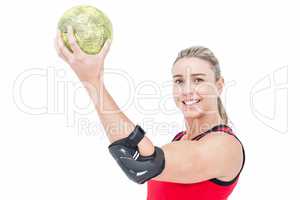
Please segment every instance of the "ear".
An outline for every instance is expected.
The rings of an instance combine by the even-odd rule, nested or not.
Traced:
[[[216,84],[218,95],[220,96],[223,90],[224,84],[224,79],[225,78],[221,77],[217,80]]]

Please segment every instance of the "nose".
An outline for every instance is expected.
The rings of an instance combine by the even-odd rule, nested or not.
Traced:
[[[188,80],[184,85],[183,88],[183,94],[186,96],[191,95],[193,93],[193,89],[194,89],[192,85]]]

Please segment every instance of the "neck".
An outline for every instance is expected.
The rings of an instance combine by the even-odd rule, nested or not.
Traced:
[[[202,133],[206,132],[208,130],[219,124],[226,124],[218,114],[207,114],[209,115],[205,115],[198,118],[186,118],[185,121],[187,137],[187,139],[191,139]]]

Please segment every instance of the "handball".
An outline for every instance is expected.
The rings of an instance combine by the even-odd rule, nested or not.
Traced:
[[[61,36],[63,41],[66,47],[72,52],[67,37],[67,27],[72,26],[74,36],[78,45],[81,49],[81,50],[87,54],[95,54],[99,53],[103,46],[106,40],[108,39],[112,40],[112,25],[109,19],[103,12],[96,8],[92,6],[86,5],[79,5],[81,6],[76,6],[66,11],[60,19],[58,23],[58,28],[61,32]]]

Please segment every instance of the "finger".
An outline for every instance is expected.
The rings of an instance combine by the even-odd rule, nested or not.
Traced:
[[[67,31],[67,35],[68,41],[74,54],[78,54],[82,53],[82,52],[79,46],[78,45],[76,40],[74,36],[72,26],[68,26]]]
[[[107,39],[104,45],[98,55],[102,57],[103,58],[105,58],[109,51],[111,44],[111,40],[109,39]]]
[[[60,51],[65,58],[69,61],[73,58],[73,55],[72,54],[66,46],[65,46],[60,33],[59,31],[58,40],[58,47],[60,50]]]
[[[58,46],[58,36],[57,34],[54,40],[54,46],[57,53],[59,57],[63,59],[63,60],[67,62],[67,60],[61,52]]]

